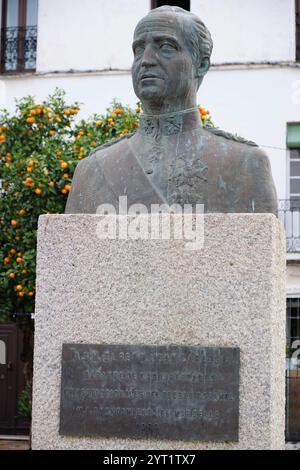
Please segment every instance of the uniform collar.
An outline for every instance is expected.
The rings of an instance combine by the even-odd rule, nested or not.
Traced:
[[[152,137],[169,136],[191,130],[201,128],[202,124],[198,108],[191,108],[186,110],[170,113],[157,115],[141,114],[139,132],[143,135]]]

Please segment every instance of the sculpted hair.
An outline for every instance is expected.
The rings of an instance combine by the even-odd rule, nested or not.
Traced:
[[[154,15],[155,13],[166,12],[172,12],[176,14],[181,15],[183,20],[189,20],[189,26],[185,25],[185,30],[189,29],[186,38],[187,42],[191,44],[191,53],[194,65],[200,65],[203,58],[207,58],[210,62],[210,58],[212,51],[213,47],[213,43],[210,32],[205,25],[198,16],[190,12],[179,7],[173,6],[167,6],[167,5],[151,10],[147,15]]]

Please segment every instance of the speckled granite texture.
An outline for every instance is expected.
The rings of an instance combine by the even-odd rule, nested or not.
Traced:
[[[285,377],[285,245],[283,229],[275,216],[267,214],[205,214],[205,240],[203,250],[187,251],[182,240],[101,240],[96,237],[96,227],[101,215],[46,215],[40,217],[38,236],[37,288],[35,320],[34,380],[32,441],[34,449],[254,449],[284,449]],[[240,439],[238,443],[226,442],[201,442],[61,437],[58,432],[59,422],[61,352],[63,342],[89,343],[174,344],[239,347],[241,351],[240,392]]]

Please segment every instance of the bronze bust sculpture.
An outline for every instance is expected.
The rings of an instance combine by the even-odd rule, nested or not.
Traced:
[[[203,128],[197,106],[197,91],[209,67],[212,48],[211,36],[204,24],[197,16],[178,7],[165,6],[150,11],[148,15],[139,22],[135,30],[133,44],[134,60],[132,68],[133,85],[136,94],[142,103],[143,111],[140,121],[140,127],[136,133],[111,142],[93,151],[90,156],[79,163],[75,172],[66,208],[66,213],[96,213],[99,204],[111,204],[118,208],[119,196],[127,196],[128,206],[137,203],[144,204],[148,208],[153,204],[204,204],[204,212],[232,213],[261,212],[277,214],[277,198],[267,155],[253,143],[214,128]]]

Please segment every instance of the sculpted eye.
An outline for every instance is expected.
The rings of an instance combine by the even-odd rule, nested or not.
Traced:
[[[160,45],[160,49],[163,51],[167,51],[165,52],[177,50],[177,48],[175,44],[169,42],[165,42]]]
[[[136,48],[135,46],[134,53],[136,57],[138,57],[142,56],[144,52],[145,48],[142,46],[137,46]]]

